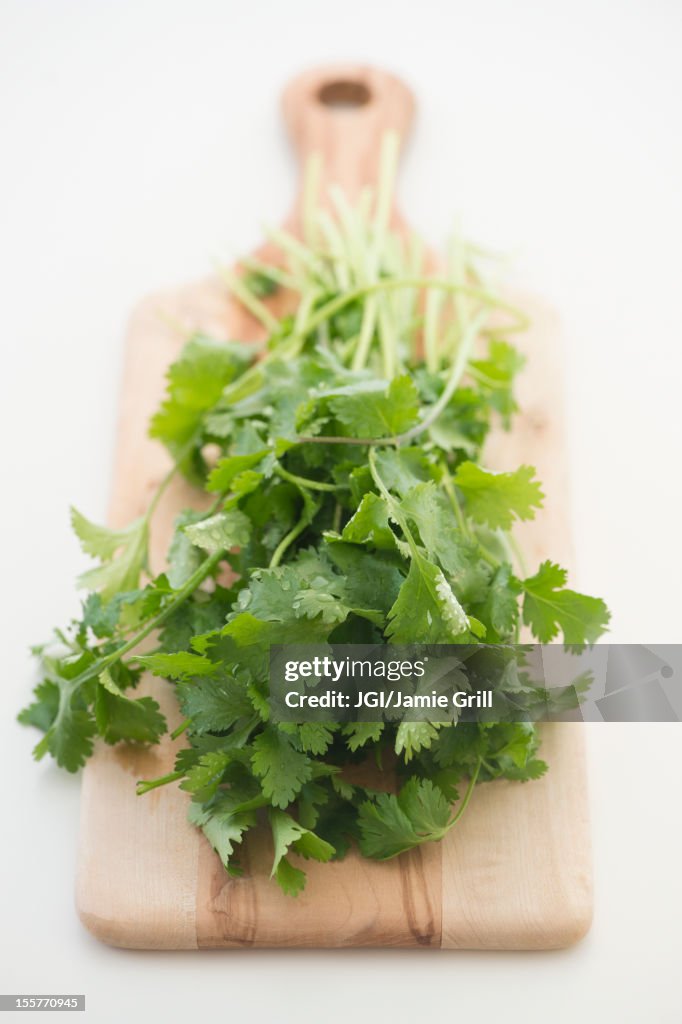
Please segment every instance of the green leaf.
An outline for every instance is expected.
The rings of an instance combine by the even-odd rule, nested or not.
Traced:
[[[389,623],[386,632],[393,643],[443,643],[454,642],[470,629],[466,613],[452,591],[441,569],[421,556],[413,556],[409,572],[402,586],[397,599],[389,612]]]
[[[388,510],[385,500],[372,492],[368,492],[363,497],[355,513],[346,524],[341,535],[342,540],[350,543],[361,544],[370,544],[377,549],[396,549],[396,536],[389,523]]]
[[[491,406],[499,412],[505,426],[509,425],[510,417],[517,409],[512,390],[514,378],[525,363],[525,358],[508,342],[497,339],[490,340],[488,356],[484,359],[472,360],[470,365],[484,391]]]
[[[174,653],[161,653],[135,656],[136,662],[150,671],[156,676],[169,679],[183,679],[206,675],[215,672],[217,666],[205,656],[196,654],[186,651],[181,651]]]
[[[224,773],[233,758],[231,752],[224,750],[218,750],[205,753],[199,759],[198,763],[188,770],[185,780],[181,784],[180,788],[193,794],[196,799],[205,802],[215,795],[222,781]]]
[[[323,622],[331,625],[344,621],[348,614],[349,608],[335,596],[326,591],[326,581],[321,581],[319,586],[307,588],[298,592],[293,601],[293,608],[297,617],[301,618],[314,619],[319,616]]]
[[[511,566],[507,563],[503,563],[494,572],[486,598],[484,606],[484,616],[490,623],[497,636],[505,639],[514,635],[519,615],[519,596],[523,589],[513,575]]]
[[[440,838],[447,830],[451,812],[450,805],[440,789],[434,785],[431,780],[412,777],[402,788],[397,799],[410,820],[414,829],[419,837]]]
[[[78,579],[79,586],[100,592],[104,600],[111,599],[121,592],[135,590],[147,559],[148,523],[146,516],[141,517],[122,530],[115,530],[92,523],[76,510],[71,509],[71,523],[85,553],[101,559],[103,564],[82,574]]]
[[[159,410],[152,419],[150,427],[150,436],[162,440],[173,453],[178,453],[199,431],[204,413],[218,402],[224,388],[240,374],[252,360],[253,355],[245,346],[215,340],[202,335],[195,335],[184,347],[179,359],[169,368],[167,396]]]
[[[73,773],[83,766],[93,750],[92,738],[98,730],[95,721],[89,711],[81,709],[73,709],[69,704],[65,703],[54,722],[34,750],[34,756],[38,761],[49,751],[56,761],[58,765]]]
[[[326,724],[322,723],[307,722],[300,724],[287,723],[279,725],[282,731],[291,735],[295,736],[297,745],[305,752],[320,756],[325,754],[333,739],[333,732],[337,728],[335,724],[331,723]]]
[[[185,532],[185,527],[198,522],[204,518],[204,514],[193,510],[185,510],[175,519],[174,528],[168,555],[168,578],[170,586],[176,590],[182,587],[198,568],[202,560],[201,552],[192,542]]]
[[[52,726],[59,708],[59,686],[54,682],[46,680],[37,685],[34,690],[35,701],[22,710],[18,716],[18,721],[23,724],[33,726],[45,732]]]
[[[426,456],[421,448],[396,448],[389,447],[378,449],[375,456],[377,468],[380,476],[389,490],[403,496],[413,487],[432,478],[432,470]]]
[[[101,685],[110,693],[119,697],[125,697],[125,693],[119,686],[114,679],[110,669],[106,667],[100,674],[98,678]]]
[[[328,545],[327,551],[334,565],[343,575],[341,582],[343,600],[350,609],[374,609],[382,614],[382,620],[396,600],[403,581],[401,570],[403,563],[401,558],[396,554],[384,551],[370,552],[358,546],[334,541]]]
[[[477,544],[464,537],[458,525],[455,515],[446,497],[433,481],[414,486],[408,491],[401,504],[401,510],[418,529],[420,539],[430,559],[440,564],[460,603],[472,604],[484,599],[491,570],[480,556]]]
[[[382,860],[389,859],[427,841],[438,841],[447,833],[450,823],[450,806],[442,791],[431,780],[412,778],[403,787],[397,797],[391,794],[380,794],[372,801],[367,801],[361,805],[358,818],[360,829],[360,849],[365,856]]]
[[[303,786],[312,776],[312,765],[307,755],[293,747],[289,737],[276,728],[268,727],[254,739],[252,745],[253,753],[251,761],[254,773],[260,778],[264,795],[269,798],[274,806],[284,809],[292,802]]]
[[[274,846],[274,856],[271,874],[287,894],[296,895],[305,886],[305,873],[293,867],[285,857],[290,851],[295,852],[307,859],[313,859],[323,862],[329,861],[335,853],[335,848],[310,830],[305,828],[283,811],[271,808],[269,812],[269,818],[272,830]]]
[[[269,453],[269,449],[262,448],[255,452],[239,455],[233,455],[219,460],[209,476],[206,485],[207,490],[216,493],[225,493],[233,489],[238,490],[245,479],[250,479],[246,474],[261,463]],[[261,479],[263,474],[257,474],[257,479]]]
[[[533,479],[534,471],[532,467],[522,466],[514,472],[496,473],[485,469],[467,460],[459,466],[453,480],[464,496],[467,514],[477,522],[486,524],[492,528],[511,529],[515,519],[526,520],[534,518],[535,509],[542,506],[543,496],[539,483]]]
[[[236,813],[228,809],[222,808],[220,802],[209,810],[203,809],[198,803],[191,803],[188,812],[188,818],[191,824],[200,828],[226,868],[232,874],[237,875],[241,874],[241,870],[233,864],[234,846],[242,842],[245,832],[257,823],[254,812]]]
[[[95,715],[98,732],[109,745],[121,741],[155,744],[160,738],[166,731],[167,725],[165,717],[161,713],[158,703],[150,697],[131,699],[112,692],[100,685],[97,690],[95,702]]]
[[[436,841],[442,838],[448,830],[450,811],[449,805],[441,790],[429,780],[413,778],[405,784],[398,796],[384,793],[377,795],[374,800],[364,802],[360,807],[358,818],[360,829],[360,849],[364,856],[381,860],[390,859],[426,841]]]
[[[414,381],[406,374],[393,379],[388,386],[375,382],[352,385],[338,391],[328,402],[334,416],[345,426],[350,437],[388,438],[402,433],[416,424],[420,408],[419,395]]]
[[[564,587],[567,577],[566,571],[550,561],[544,561],[535,575],[524,580],[521,584],[524,590],[523,619],[541,643],[550,643],[562,631],[565,644],[595,643],[607,628],[610,618],[610,614],[604,602],[600,599],[581,594]]]
[[[287,858],[283,858],[280,862],[274,874],[275,879],[282,890],[286,895],[292,896],[296,896],[305,888],[306,880],[306,876],[304,871],[291,865]]]
[[[221,551],[245,545],[248,541],[252,524],[246,515],[238,509],[230,509],[204,519],[200,522],[185,527],[185,534],[193,544],[205,551],[211,556]]]
[[[184,715],[192,720],[192,733],[199,735],[209,732],[219,733],[226,732],[239,720],[253,715],[253,707],[243,684],[225,674],[216,678],[200,679],[187,683],[181,682],[177,688],[177,696]]]
[[[384,723],[380,722],[359,722],[344,724],[343,731],[349,749],[354,752],[369,743],[378,742],[384,730]]]
[[[395,751],[398,755],[403,754],[406,763],[422,750],[430,747],[433,741],[437,737],[440,723],[420,722],[407,722],[400,723],[396,732]]]

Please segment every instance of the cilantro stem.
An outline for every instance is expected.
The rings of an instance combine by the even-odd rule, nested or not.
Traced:
[[[476,338],[484,318],[485,314],[481,312],[472,320],[463,336],[444,389],[437,401],[430,406],[425,416],[414,426],[400,434],[391,437],[373,438],[355,438],[337,435],[298,436],[297,443],[313,443],[346,444],[369,446],[401,445],[411,440],[430,428],[447,406],[458,386],[466,367]]]
[[[248,288],[241,279],[229,271],[222,269],[221,275],[229,290],[256,319],[260,321],[267,330],[271,332],[276,331],[279,326],[279,321],[270,311]]]
[[[389,507],[391,515],[399,525],[405,536],[408,542],[413,559],[419,559],[419,551],[415,540],[407,524],[407,520],[403,513],[399,503],[394,498],[390,493],[379,473],[376,463],[375,448],[370,448],[368,455],[369,466],[371,475],[381,494]]]
[[[185,773],[184,771],[174,771],[163,776],[149,780],[141,780],[136,783],[136,791],[137,795],[142,795],[152,790],[173,782],[183,777]]]
[[[279,477],[292,483],[298,486],[313,490],[324,492],[334,493],[339,490],[348,489],[341,485],[331,484],[302,477],[291,473],[278,464],[274,471]]]
[[[225,555],[224,550],[207,557],[176,593],[173,599],[159,612],[146,622],[144,626],[127,641],[110,654],[100,658],[76,677],[69,681],[62,691],[67,702],[80,686],[117,662],[126,654],[132,650],[156,628],[164,622],[170,615],[214,570]],[[58,725],[59,714],[54,726]],[[62,705],[60,701],[60,714]]]
[[[478,299],[486,305],[507,312],[515,318],[515,322],[504,329],[508,331],[521,331],[526,329],[529,322],[527,317],[515,307],[499,299],[489,292],[481,289],[443,279],[416,276],[401,278],[387,278],[357,287],[331,300],[315,312],[308,322],[308,331],[313,330],[324,321],[329,319],[346,306],[366,296],[384,291],[408,288],[439,289],[454,294],[459,293]]]
[[[187,718],[177,727],[170,734],[170,738],[173,740],[177,739],[182,734],[191,726],[192,722],[192,718]]]
[[[442,474],[441,482],[455,514],[459,528],[464,537],[470,538],[471,534],[460,505],[450,473],[444,461],[440,463]]]
[[[506,543],[513,556],[516,561],[522,576],[525,577],[528,575],[528,571],[522,551],[516,539],[512,533],[507,533],[505,539]]]
[[[494,568],[498,568],[502,563],[477,537],[477,543],[480,553],[484,559],[486,561]]]
[[[151,500],[146,513],[146,517],[147,521],[151,520],[161,498],[174,478],[177,474],[179,470],[179,465],[191,450],[191,446],[187,445],[180,453],[172,466],[163,478],[158,486],[156,491]]]
[[[241,267],[247,270],[265,277],[287,289],[298,290],[298,283],[294,277],[280,268],[262,262],[256,259],[249,257],[243,257],[239,262]]]
[[[283,556],[287,549],[303,531],[310,521],[304,512],[304,514],[299,521],[284,537],[280,542],[273,554],[269,564],[269,568],[276,568],[280,563]]]
[[[468,805],[476,785],[482,762],[482,758],[479,758],[474,771],[471,776],[464,796],[456,812],[448,824],[447,828],[448,830],[458,822],[464,813]]]

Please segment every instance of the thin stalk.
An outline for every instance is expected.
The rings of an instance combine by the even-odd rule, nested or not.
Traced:
[[[269,264],[264,263],[252,257],[244,257],[240,259],[240,266],[247,270],[261,275],[269,279],[285,288],[295,290],[299,290],[299,283],[296,278],[280,268]]]
[[[192,719],[188,718],[181,723],[176,729],[171,732],[170,737],[173,740],[177,739],[181,735],[189,728],[192,723]]]
[[[348,489],[342,485],[331,484],[302,477],[289,472],[280,465],[277,465],[274,471],[279,477],[292,483],[300,487],[323,492],[335,493],[339,490]]]
[[[441,462],[441,468],[443,475],[441,481],[456,517],[460,531],[468,539],[471,535],[456,494],[455,488],[447,467],[444,462]]]
[[[279,565],[284,554],[289,547],[303,531],[310,521],[304,514],[299,521],[285,536],[280,542],[273,554],[269,564],[269,568],[275,568]]]
[[[137,795],[142,795],[150,791],[178,780],[184,777],[185,771],[175,771],[151,780],[142,780],[137,782],[136,787],[136,791]]]
[[[226,552],[220,551],[204,560],[201,564],[177,592],[171,602],[153,617],[137,632],[127,641],[110,654],[98,659],[88,668],[68,682],[64,689],[68,692],[69,698],[78,687],[89,680],[101,674],[105,669],[109,668],[132,650],[169,617],[172,613],[211,573],[217,566]]]
[[[376,299],[371,297],[365,305],[362,321],[358,344],[356,348],[351,366],[352,370],[357,371],[362,369],[366,366],[376,323],[378,309]]]
[[[368,461],[371,475],[373,480],[390,509],[390,514],[400,527],[406,538],[413,558],[418,559],[420,557],[417,544],[404,516],[399,503],[394,499],[380,475],[376,463],[376,448],[370,448],[368,455]]]
[[[515,559],[522,576],[525,577],[528,575],[528,571],[522,551],[515,537],[511,533],[507,533],[505,539],[506,544],[513,555],[513,560]]]
[[[230,291],[254,317],[260,321],[266,329],[273,333],[278,327],[280,322],[261,301],[253,294],[239,277],[224,268],[221,272],[222,278]]]
[[[356,438],[333,435],[301,436],[297,438],[298,443],[314,443],[347,444],[369,446],[402,445],[424,432],[435,422],[447,406],[459,383],[464,372],[483,318],[485,314],[480,313],[470,324],[463,338],[450,372],[445,388],[437,400],[429,409],[425,417],[413,427],[403,433],[389,437],[375,438]]]
[[[455,825],[464,813],[468,805],[476,785],[482,762],[480,757],[477,762],[476,767],[471,777],[463,799],[454,815],[448,824],[448,829]]]
[[[441,279],[425,277],[387,278],[358,287],[333,299],[317,310],[309,322],[308,329],[312,330],[325,320],[329,319],[346,306],[360,298],[384,291],[407,288],[426,289],[438,289],[454,294],[459,292],[477,299],[490,307],[499,309],[508,313],[515,318],[515,322],[505,328],[496,328],[496,330],[520,331],[525,330],[529,322],[527,317],[514,306],[499,299],[491,293],[485,290]]]

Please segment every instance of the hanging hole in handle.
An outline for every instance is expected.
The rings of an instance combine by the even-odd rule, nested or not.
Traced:
[[[360,108],[365,106],[371,101],[372,95],[368,87],[360,81],[348,79],[341,79],[328,82],[321,86],[317,93],[317,99],[324,106],[338,110],[347,110]]]

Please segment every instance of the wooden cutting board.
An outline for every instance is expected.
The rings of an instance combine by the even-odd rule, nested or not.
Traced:
[[[230,879],[201,833],[186,823],[188,795],[171,786],[137,798],[134,781],[170,771],[177,745],[166,738],[157,749],[99,746],[84,772],[76,907],[84,924],[100,940],[123,947],[165,949],[259,946],[290,947],[386,946],[473,949],[546,949],[566,946],[583,936],[591,921],[592,897],[583,730],[578,722],[545,726],[542,752],[551,767],[544,779],[524,784],[497,782],[479,786],[463,819],[447,838],[380,865],[351,852],[342,862],[322,865],[307,861],[308,886],[296,900],[282,894],[269,877],[272,853],[266,832],[245,844],[243,879]],[[146,437],[147,424],[162,395],[165,371],[185,340],[181,325],[220,337],[259,338],[263,330],[228,294],[217,278],[146,298],[134,314],[128,333],[110,521],[121,526],[142,512],[169,464],[163,448]],[[380,139],[389,127],[406,136],[413,110],[412,95],[399,80],[376,70],[352,65],[308,72],[291,83],[284,95],[284,114],[301,160],[316,152],[323,157],[323,182],[340,184],[353,200],[363,185],[376,181]],[[547,555],[568,562],[566,460],[559,417],[560,391],[556,360],[556,323],[546,311],[530,303],[533,326],[522,342],[530,362],[520,381],[519,396],[523,412],[512,433],[492,440],[487,460],[500,469],[535,464],[549,498],[538,521],[518,532],[531,566]],[[169,489],[156,515],[151,559],[161,566],[175,515],[180,508],[197,504],[197,495],[179,481]],[[173,728],[180,720],[170,685],[147,679],[143,688],[159,700]],[[298,204],[286,223],[293,231],[299,228]],[[267,245],[258,254],[272,260],[276,255]]]

